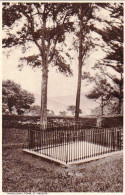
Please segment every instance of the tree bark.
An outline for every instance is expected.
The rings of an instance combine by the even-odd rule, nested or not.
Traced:
[[[80,11],[80,18],[79,16],[80,20],[80,30],[79,45],[79,58],[78,73],[78,77],[77,90],[76,99],[76,103],[75,118],[76,123],[79,119],[79,116],[80,102],[81,85],[82,73],[82,33],[83,29],[82,16],[82,8]]]
[[[40,129],[42,130],[46,130],[47,128],[47,92],[48,76],[48,55],[46,49],[47,51],[45,43],[45,33],[46,23],[46,19],[43,15],[43,22],[42,37],[42,41],[41,39],[42,43],[41,49],[42,63],[42,76],[41,91],[41,107],[40,122]]]
[[[45,130],[47,127],[47,91],[48,75],[48,68],[43,68],[42,73],[42,77],[41,92],[41,107],[40,122],[40,128],[41,130]]]

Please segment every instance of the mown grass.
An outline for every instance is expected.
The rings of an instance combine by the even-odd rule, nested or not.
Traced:
[[[61,166],[49,161],[24,153],[19,144],[19,147],[5,144],[11,144],[12,139],[12,143],[16,143],[20,144],[25,140],[27,132],[23,130],[11,129],[5,129],[3,132],[3,187],[2,185],[3,192],[123,192],[123,156],[120,154],[109,157],[95,161],[78,165],[74,165],[67,168]]]

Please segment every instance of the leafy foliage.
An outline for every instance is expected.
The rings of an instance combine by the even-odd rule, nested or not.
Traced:
[[[38,105],[32,105],[31,104],[30,109],[29,108],[26,112],[26,114],[33,116],[31,115],[36,116],[40,116],[40,106]]]
[[[67,75],[71,75],[72,71],[70,69],[70,65],[65,58],[61,53],[57,52],[60,48],[60,43],[65,42],[65,36],[67,32],[71,32],[73,29],[73,22],[70,22],[69,18],[70,14],[68,12],[68,4],[64,3],[13,3],[9,4],[4,3],[3,6],[3,15],[6,15],[3,18],[3,27],[7,28],[7,37],[3,39],[3,47],[23,46],[26,50],[29,44],[34,45],[37,49],[36,53],[31,56],[26,56],[20,60],[24,61],[22,62],[26,61],[28,65],[30,65],[33,67],[40,67],[42,71],[41,104],[41,110],[40,123],[41,129],[45,129],[47,124],[47,91],[48,75],[49,65],[53,65],[57,67],[59,71]],[[8,21],[9,16],[11,21],[9,23]],[[18,66],[22,69],[22,64]],[[14,30],[14,34],[11,30],[10,29]],[[17,20],[15,19],[18,15]]]
[[[109,99],[111,95],[110,96],[111,88],[112,88],[110,84],[108,83],[107,83],[106,79],[101,79],[100,77],[100,79],[95,81],[96,85],[92,91],[87,95],[88,98],[93,99],[97,99],[101,97],[101,96],[105,97],[105,100]]]
[[[55,116],[55,114],[53,110],[49,110],[48,108],[47,112],[47,116]]]
[[[104,112],[104,107],[109,104],[112,99],[113,95],[113,88],[110,83],[108,83],[106,79],[105,80],[104,75],[100,75],[96,74],[96,79],[93,77],[94,78],[90,77],[91,82],[93,80],[95,84],[93,89],[86,95],[88,97],[86,98],[93,99],[99,103],[101,109],[101,113],[103,116]],[[89,80],[89,77],[85,77],[88,78]]]
[[[18,113],[18,114],[22,114],[24,111],[21,109],[29,109],[31,104],[34,103],[35,99],[33,94],[30,93],[25,90],[21,89],[20,85],[19,85],[14,82],[10,80],[6,80],[8,81],[3,81],[2,86],[2,101],[4,105],[5,103],[8,107],[10,113],[12,112],[12,108],[15,107]]]
[[[110,73],[107,70],[109,69],[104,69],[103,72],[114,84],[114,88],[111,93],[112,93],[112,97],[113,96],[119,100],[119,113],[121,113],[123,101],[123,4],[121,3],[117,4],[109,4],[108,7],[110,9],[111,13],[111,21],[109,22],[107,22],[107,26],[106,28],[102,30],[98,30],[94,28],[95,30],[96,31],[100,33],[102,37],[109,49],[103,48],[106,53],[106,57],[94,67],[99,68],[101,67],[102,69],[106,67],[106,68],[110,67],[115,73],[114,75]]]
[[[82,66],[85,65],[85,62],[88,57],[89,57],[90,53],[90,51],[96,47],[96,46],[100,46],[100,44],[97,44],[99,37],[97,34],[101,35],[98,33],[97,32],[95,37],[95,33],[93,37],[94,28],[100,28],[100,26],[97,26],[97,20],[101,25],[102,21],[98,15],[97,17],[97,13],[101,8],[105,8],[107,4],[89,3],[76,3],[78,4],[73,4],[73,7],[72,12],[76,15],[77,19],[76,32],[77,39],[78,45],[77,43],[78,59],[78,81],[76,99],[76,103],[75,120],[78,121],[79,116],[80,98],[81,85],[82,77]]]
[[[67,73],[71,74],[70,66],[66,62],[64,58],[58,51],[55,47],[60,43],[65,41],[65,33],[73,30],[73,23],[69,21],[69,17],[67,9],[68,5],[64,3],[59,4],[55,3],[51,4],[52,3],[15,3],[9,4],[4,3],[3,6],[3,27],[10,27],[16,30],[15,33],[8,33],[8,37],[3,39],[3,47],[10,47],[18,45],[22,45],[26,47],[29,42],[35,43],[40,53],[34,55],[21,58],[21,61],[25,61],[30,65],[34,67],[39,67],[44,68],[43,57],[45,57],[49,64],[53,64],[58,67],[60,72]],[[23,27],[16,27],[17,20],[19,24],[23,21]],[[43,44],[43,35],[46,43]]]
[[[67,111],[70,111],[73,116],[75,114],[76,106],[72,105],[71,105],[69,107],[68,105]],[[82,114],[82,110],[80,109],[79,108],[79,113]]]
[[[64,116],[64,118],[67,114],[66,111],[60,111],[59,115],[60,113],[60,116]]]

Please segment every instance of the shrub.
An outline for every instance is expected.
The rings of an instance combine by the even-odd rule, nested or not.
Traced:
[[[2,119],[3,125],[3,127],[9,127],[13,128],[11,127],[20,128],[29,128],[33,127],[38,128],[40,120],[40,116],[27,116],[11,115],[3,115],[3,121]],[[48,117],[48,125],[53,126],[53,125],[56,126],[64,125],[64,126],[68,124],[69,125],[75,124],[74,123],[74,117],[64,117],[58,116],[54,116],[52,117]],[[89,126],[96,126],[96,120],[98,119],[94,118],[86,118],[88,117],[83,118],[81,116],[79,122],[83,123],[82,124],[82,125]]]
[[[123,125],[123,116],[122,115],[119,115],[115,116],[102,116],[98,117],[97,122],[97,126],[104,127],[105,128],[118,127],[122,127]]]

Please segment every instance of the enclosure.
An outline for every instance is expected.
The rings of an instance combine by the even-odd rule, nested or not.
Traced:
[[[37,128],[32,129],[34,130],[29,129],[28,132],[28,138],[24,144],[23,146],[23,150],[30,153],[50,159],[67,165],[68,164],[74,163],[80,160],[87,159],[94,157],[100,156],[104,154],[122,150],[123,146],[123,132],[122,128],[118,127],[114,128],[100,128],[88,126],[85,127],[82,123],[77,123],[79,124],[62,124],[59,126],[48,125],[46,130],[42,131],[41,131]]]

